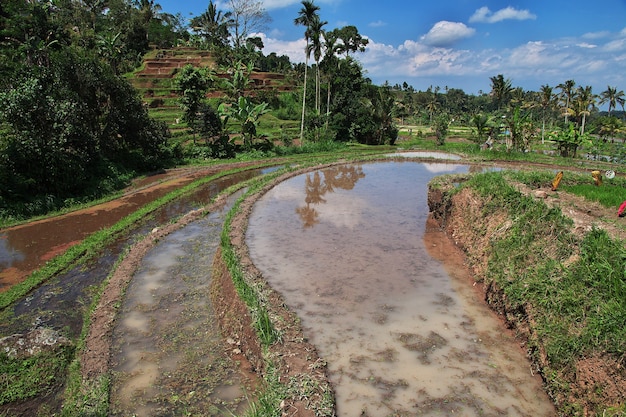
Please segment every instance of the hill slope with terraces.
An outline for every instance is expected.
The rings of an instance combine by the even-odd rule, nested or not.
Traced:
[[[177,101],[179,93],[174,84],[174,78],[178,71],[189,64],[198,67],[207,67],[213,69],[218,78],[228,78],[229,74],[219,68],[209,51],[185,47],[180,47],[171,49],[157,50],[147,55],[141,68],[132,74],[130,81],[141,94],[146,102],[152,109],[173,107],[178,107]],[[253,71],[250,75],[251,84],[249,90],[250,94],[254,94],[260,91],[274,91],[279,92],[292,91],[293,87],[286,79],[284,74],[271,72],[263,72]],[[207,97],[221,97],[225,94],[218,89],[213,89],[208,92]]]

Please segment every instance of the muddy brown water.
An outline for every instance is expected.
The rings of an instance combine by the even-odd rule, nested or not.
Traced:
[[[156,211],[153,215],[127,234],[101,250],[99,256],[86,264],[71,268],[37,287],[24,298],[5,309],[0,326],[0,338],[14,334],[22,334],[37,328],[52,328],[73,339],[80,335],[86,313],[93,300],[96,288],[106,279],[119,255],[130,245],[156,227],[190,211],[208,204],[210,200],[222,191],[232,185],[262,174],[270,172],[278,168],[268,168],[261,170],[251,170],[225,177],[204,185],[188,195],[167,204]],[[46,403],[54,408],[60,406],[61,402],[52,398],[62,394],[63,386],[59,384],[54,390],[45,394],[46,398],[36,397],[28,401],[36,406]],[[75,232],[65,230],[70,226],[60,218],[51,220],[47,230],[55,236],[68,236]],[[38,265],[36,259],[39,253],[48,253],[43,244],[37,243],[40,249],[31,252],[25,251],[24,256],[33,256],[33,265]],[[100,219],[100,227],[110,226],[116,219],[105,214]],[[20,230],[31,230],[32,234],[37,233],[39,225],[32,229],[21,226]],[[40,242],[39,236],[33,235],[30,239]],[[84,230],[79,223],[71,227]],[[75,221],[84,217],[72,216]],[[85,221],[95,220],[88,215]],[[14,260],[1,265],[5,267]],[[5,406],[0,406],[1,415]],[[6,230],[1,233],[15,233]],[[125,214],[119,213],[120,219]]]
[[[227,355],[226,350],[238,348],[222,340],[210,299],[211,267],[220,238],[224,216],[238,195],[232,195],[224,208],[188,225],[164,238],[144,259],[127,290],[113,334],[111,362],[113,371],[110,416],[200,415],[241,415],[248,405],[249,396],[253,393],[250,379],[239,371],[237,364]]]
[[[169,181],[158,187],[149,187],[119,199],[65,215],[8,228],[0,231],[0,292],[8,290],[11,286],[22,281],[34,270],[42,266],[45,262],[62,253],[72,246],[78,244],[87,236],[99,230],[109,227],[149,203],[201,177],[215,173],[215,169],[211,169],[197,171]],[[216,180],[200,190],[172,204],[159,212],[158,222],[162,223],[181,213],[196,202],[205,201],[228,186],[248,179],[277,168],[269,168],[262,170],[256,169],[246,171]],[[153,183],[159,179],[159,175],[148,178]]]
[[[458,256],[445,243],[445,234],[428,222],[427,183],[435,174],[467,172],[468,166],[446,163],[386,162],[335,167],[297,176],[276,186],[258,201],[251,216],[246,238],[252,258],[272,287],[283,295],[287,303],[301,318],[305,334],[318,349],[321,357],[326,360],[336,394],[338,416],[414,416],[421,415],[506,416],[555,416],[555,410],[520,347],[491,312],[477,297],[468,282],[459,276]]]

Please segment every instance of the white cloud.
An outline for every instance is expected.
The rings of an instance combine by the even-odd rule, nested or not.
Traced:
[[[612,41],[611,41],[604,45],[603,50],[607,51],[608,52],[617,52],[626,51],[626,38],[621,38],[623,39],[616,39]]]
[[[301,0],[262,0],[263,7],[267,10],[278,9],[287,7],[293,5],[297,4],[301,4]],[[336,4],[337,0],[318,0],[317,3]]]
[[[476,10],[474,14],[470,17],[469,22],[472,23],[478,22],[483,23],[494,23],[506,20],[521,20],[536,19],[536,15],[532,14],[527,10],[518,10],[509,6],[494,13],[487,7],[482,7]]]
[[[422,36],[420,40],[428,45],[438,47],[444,47],[449,46],[461,39],[470,37],[474,35],[475,30],[466,26],[465,24],[457,22],[440,21],[433,26],[428,33]]]
[[[264,52],[266,55],[274,51],[278,56],[287,55],[292,63],[300,63],[305,61],[305,52],[306,42],[303,38],[292,41],[286,41],[271,37],[263,33],[257,33],[251,35],[258,36],[262,39],[264,47]]]
[[[601,31],[599,32],[593,32],[585,33],[582,37],[585,39],[594,40],[608,37],[611,33],[608,31]]]
[[[595,90],[607,85],[626,84],[626,76],[616,69],[623,67],[626,57],[626,34],[613,33],[606,37],[605,42],[594,47],[587,36],[561,38],[550,41],[536,41],[523,43],[510,48],[492,49],[486,46],[481,49],[462,49],[450,47],[440,47],[445,39],[451,41],[459,38],[459,31],[442,30],[438,40],[433,29],[428,35],[416,40],[407,40],[397,45],[379,43],[370,37],[365,53],[353,54],[362,64],[367,76],[377,85],[389,80],[392,84],[406,81],[419,89],[424,89],[431,85],[447,85],[452,88],[461,88],[470,93],[490,90],[489,78],[500,73],[511,79],[514,85],[536,90],[543,84],[556,85],[568,79],[574,79],[582,84],[593,85]],[[304,38],[294,41],[283,41],[273,36],[262,35],[266,55],[271,52],[288,56],[292,62],[304,62]],[[452,25],[458,29],[463,27]]]
[[[379,20],[378,21],[372,22],[368,25],[371,27],[383,27],[387,25],[387,23],[383,21]]]

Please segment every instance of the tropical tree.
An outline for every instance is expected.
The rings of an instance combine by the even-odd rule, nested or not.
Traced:
[[[337,30],[337,36],[341,41],[341,43],[338,52],[344,54],[345,52],[347,58],[351,52],[364,51],[369,42],[368,38],[363,38],[359,33],[357,27],[350,25]]]
[[[575,93],[574,87],[576,86],[575,81],[570,79],[556,86],[561,90],[559,98],[564,107],[563,113],[565,118],[565,123],[567,126],[569,116],[571,113],[570,104],[573,97]]]
[[[431,125],[433,122],[433,116],[438,110],[441,104],[440,104],[438,96],[439,87],[437,86],[433,91],[430,86],[427,91],[430,95],[427,103],[426,108],[429,114]]]
[[[388,87],[374,87],[369,95],[363,98],[362,102],[365,108],[369,113],[369,118],[373,125],[368,142],[370,144],[380,145],[387,142],[393,146],[397,138],[398,130],[393,121],[393,117],[395,100]]]
[[[177,75],[175,79],[175,84],[181,93],[180,104],[183,111],[183,119],[191,129],[194,134],[194,144],[198,129],[197,122],[199,113],[206,96],[208,90],[213,81],[210,69],[206,68],[196,68],[189,64],[182,68]]]
[[[606,142],[609,138],[615,138],[617,134],[622,133],[626,133],[626,129],[623,123],[617,117],[613,116],[607,116],[598,118],[595,122],[597,134]]]
[[[442,146],[445,144],[445,140],[448,134],[450,122],[450,116],[445,112],[441,112],[443,113],[438,114],[434,121],[434,129],[436,137],[436,142],[438,146]]]
[[[268,111],[266,102],[255,105],[248,97],[240,96],[236,103],[230,105],[223,103],[218,107],[218,111],[224,118],[223,125],[226,126],[228,118],[232,117],[240,124],[240,132],[242,136],[244,148],[247,150],[251,149],[253,140],[257,134],[257,129],[259,118]]]
[[[339,60],[336,56],[338,49],[336,30],[324,32],[324,56],[321,64],[324,70],[327,83],[327,92],[326,115],[326,126],[328,126],[328,119],[330,114],[331,92],[331,84],[332,80],[335,75],[335,69],[340,65]]]
[[[542,134],[541,138],[543,144],[545,139],[546,113],[554,106],[556,97],[553,92],[553,88],[546,84],[541,86],[539,97],[539,105],[542,110]]]
[[[510,79],[505,79],[501,73],[496,76],[490,77],[491,83],[491,92],[490,94],[496,105],[497,110],[501,110],[504,106],[508,105],[511,99],[513,90],[512,84]]]
[[[302,142],[304,134],[304,125],[306,101],[307,75],[308,67],[308,62],[310,55],[309,43],[311,38],[311,28],[313,25],[315,19],[319,20],[318,12],[320,8],[314,4],[313,0],[304,0],[301,2],[302,7],[297,18],[293,20],[295,25],[300,25],[305,27],[305,32],[304,34],[306,43],[305,52],[305,58],[304,79],[303,88],[302,111],[301,121],[300,140]]]
[[[319,16],[313,19],[313,20],[309,29],[310,43],[307,48],[307,54],[313,54],[314,59],[316,62],[316,76],[315,105],[316,115],[320,114],[321,99],[320,94],[320,66],[319,64],[322,57],[323,47],[322,38],[324,34],[323,26],[329,22],[319,20]]]
[[[204,38],[210,46],[217,47],[223,47],[227,45],[229,34],[229,29],[234,23],[232,17],[232,12],[223,12],[217,9],[216,5],[210,0],[207,10],[199,16],[192,18],[190,22],[190,28]]]
[[[507,125],[509,132],[507,145],[518,151],[525,151],[530,150],[530,142],[536,133],[530,116],[530,112],[523,111],[519,105],[518,107],[516,107],[511,116],[506,118]]]
[[[493,119],[486,114],[482,113],[478,113],[473,115],[470,121],[472,127],[476,130],[477,138],[477,143],[484,143],[485,134],[487,136],[492,129],[493,131]]]
[[[616,87],[607,86],[607,90],[603,91],[600,96],[599,104],[601,105],[607,103],[608,103],[608,115],[610,118],[612,109],[616,108],[617,104],[621,105],[623,112],[626,100],[623,89],[618,92]]]
[[[120,38],[121,32],[114,34],[111,31],[98,36],[96,40],[99,54],[112,68],[115,74],[119,74],[119,63],[123,54],[123,50],[124,46]]]
[[[596,95],[592,94],[592,87],[590,86],[583,87],[579,86],[577,90],[574,99],[574,107],[575,115],[581,118],[580,127],[580,136],[584,135],[585,131],[585,127],[586,117],[590,115],[592,110],[595,108],[596,99]]]
[[[241,60],[240,62],[235,63],[232,68],[228,68],[225,72],[231,73],[232,77],[229,79],[223,79],[221,82],[226,93],[232,103],[236,103],[243,94],[244,96],[246,88],[251,84],[250,74],[252,73],[253,67],[253,63],[244,64]]]

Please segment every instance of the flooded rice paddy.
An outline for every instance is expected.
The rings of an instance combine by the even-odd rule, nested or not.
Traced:
[[[301,318],[305,334],[327,362],[331,380],[335,389],[338,416],[395,416],[440,415],[484,416],[551,416],[557,414],[518,344],[503,329],[497,318],[478,300],[470,284],[459,275],[463,268],[443,232],[428,222],[427,183],[435,174],[467,172],[468,167],[451,163],[420,163],[407,161],[344,165],[297,176],[276,186],[258,201],[250,219],[246,240],[253,260],[273,288],[282,294],[287,303]]]
[[[144,258],[127,291],[113,335],[112,361],[113,377],[110,414],[117,416],[198,415],[240,415],[247,407],[251,381],[239,373],[238,367],[226,353],[227,344],[222,340],[210,300],[210,285],[211,267],[220,239],[224,214],[231,206],[220,210],[169,235]],[[236,196],[230,196],[231,205]]]
[[[69,248],[79,243],[89,235],[104,228],[109,227],[149,203],[204,176],[215,174],[212,170],[206,169],[168,181],[160,186],[140,190],[116,200],[64,215],[0,230],[0,292],[6,291],[12,286],[24,280],[30,273]],[[164,206],[153,219],[156,224],[161,224],[192,209],[203,205],[218,193],[229,186],[277,168],[265,168],[245,171],[218,179],[200,188],[191,194]],[[152,182],[156,179],[150,176]]]

